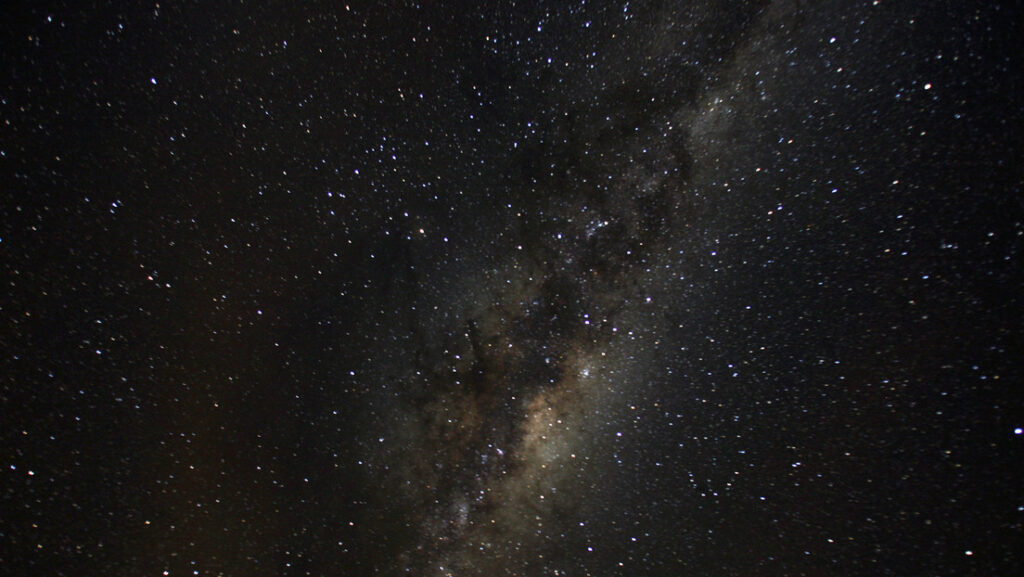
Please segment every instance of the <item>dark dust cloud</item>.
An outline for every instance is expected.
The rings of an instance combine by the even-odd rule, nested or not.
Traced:
[[[0,565],[11,575],[378,575],[382,576],[1011,575],[1024,571],[1022,254],[1024,242],[1021,10],[1018,4],[874,0],[822,2],[698,2],[176,3],[13,3],[2,7],[0,264],[0,442],[3,478]]]

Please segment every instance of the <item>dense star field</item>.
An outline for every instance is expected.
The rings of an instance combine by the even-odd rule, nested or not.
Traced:
[[[0,566],[10,575],[477,576],[1020,575],[1024,570],[1024,293],[1024,94],[1019,3],[872,0],[870,1],[440,2],[4,3],[0,84]]]

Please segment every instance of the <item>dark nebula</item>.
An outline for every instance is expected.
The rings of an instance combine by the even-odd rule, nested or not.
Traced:
[[[0,75],[1,261],[0,414],[3,476],[0,564],[11,575],[379,575],[383,576],[1016,575],[1024,569],[1022,259],[1024,229],[1020,7],[1010,2],[708,2],[259,3],[98,5],[17,3],[2,8],[4,69]]]

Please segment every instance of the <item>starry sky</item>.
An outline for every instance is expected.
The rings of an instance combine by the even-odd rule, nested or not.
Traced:
[[[1024,571],[1024,344],[1021,261],[1024,256],[1024,114],[1019,3],[856,0],[837,1],[269,2],[5,3],[0,12],[0,563],[10,575],[474,576],[1009,575]]]

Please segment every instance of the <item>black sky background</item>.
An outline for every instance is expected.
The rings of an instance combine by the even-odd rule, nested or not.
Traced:
[[[1020,572],[1024,547],[1021,273],[1024,226],[1019,3],[868,2],[393,3],[13,3],[1,9],[0,143],[2,296],[0,300],[0,447],[4,453],[0,561],[8,574],[259,575],[994,575]],[[548,438],[532,428],[546,409],[562,417]]]

